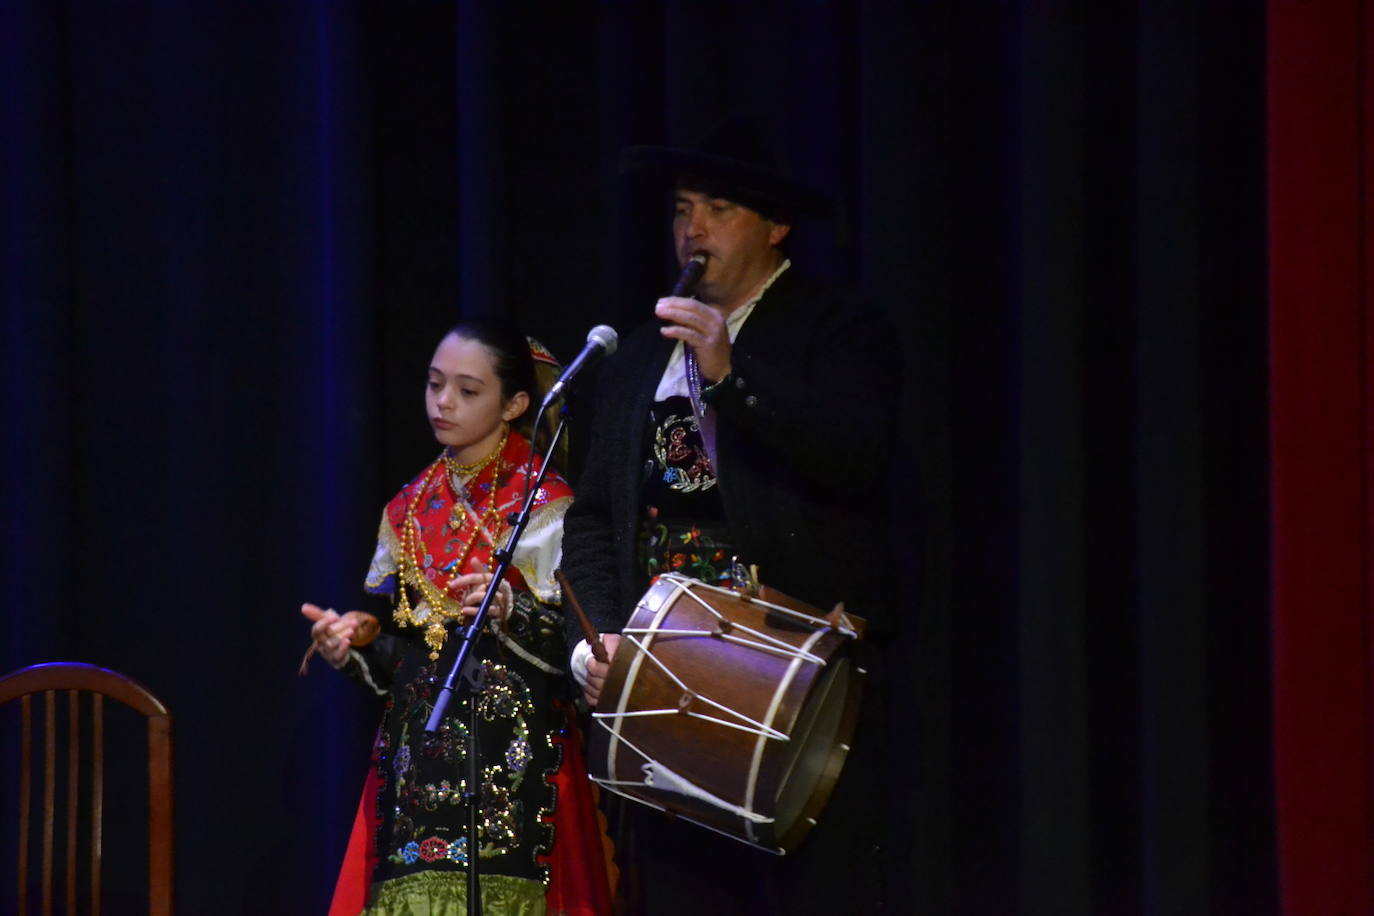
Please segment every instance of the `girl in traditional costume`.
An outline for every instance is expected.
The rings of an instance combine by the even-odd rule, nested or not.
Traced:
[[[365,588],[393,599],[391,626],[366,645],[368,616],[355,611],[342,616],[306,604],[301,611],[312,620],[313,649],[387,699],[370,772],[330,914],[466,914],[466,867],[477,853],[484,914],[596,913],[606,904],[605,866],[578,742],[564,702],[566,647],[555,572],[560,558],[562,518],[573,497],[567,482],[551,469],[535,496],[533,513],[488,615],[489,630],[475,648],[485,678],[476,698],[481,791],[477,843],[468,836],[469,814],[464,800],[470,700],[460,683],[435,733],[424,731],[460,640],[451,632],[474,614],[491,582],[492,554],[507,542],[510,514],[518,512],[541,464],[519,423],[537,397],[536,363],[556,374],[557,364],[548,353],[509,326],[477,321],[456,327],[441,340],[428,371],[424,403],[442,453],[387,504]]]

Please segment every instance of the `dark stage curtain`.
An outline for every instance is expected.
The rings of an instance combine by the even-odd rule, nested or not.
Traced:
[[[617,152],[628,143],[688,142],[732,109],[769,115],[793,171],[842,195],[842,225],[798,227],[795,261],[862,286],[893,311],[908,357],[901,455],[886,493],[900,522],[890,537],[902,582],[900,702],[892,712],[891,823],[884,824],[894,912],[1094,914],[1276,912],[1269,749],[1263,12],[1224,4],[1140,3],[1109,13],[1096,4],[840,4],[134,3],[10,2],[1,7],[4,360],[4,669],[64,657],[124,670],[162,696],[177,717],[178,900],[185,913],[322,912],[345,841],[378,708],[328,671],[294,675],[308,635],[298,604],[356,605],[381,505],[435,453],[420,412],[422,370],[441,329],[461,313],[513,312],[566,360],[597,322],[629,331],[670,281],[664,200],[618,175]]]

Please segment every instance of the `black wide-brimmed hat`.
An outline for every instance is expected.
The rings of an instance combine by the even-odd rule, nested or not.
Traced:
[[[823,191],[786,173],[780,166],[776,151],[766,136],[762,125],[757,119],[735,116],[719,124],[691,147],[639,146],[628,147],[622,154],[622,167],[624,171],[695,185],[754,209],[771,218],[801,216],[835,219],[837,210],[835,200]]]

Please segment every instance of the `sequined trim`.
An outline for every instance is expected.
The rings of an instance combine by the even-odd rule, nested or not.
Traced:
[[[547,886],[550,882],[550,869],[546,861],[551,854],[556,840],[556,832],[553,818],[558,802],[558,788],[555,781],[557,774],[562,767],[564,754],[562,745],[554,740],[555,731],[551,731],[544,735],[544,740],[551,753],[551,767],[540,774],[549,794],[548,806],[539,809],[537,821],[540,837],[533,845],[532,856],[535,863],[541,870],[543,884]],[[558,714],[564,716],[560,706]]]
[[[427,665],[399,693],[400,706],[387,714],[398,714],[404,722],[398,737],[399,746],[392,752],[385,730],[378,739],[376,761],[380,770],[391,774],[394,801],[388,834],[378,846],[392,851],[386,858],[394,864],[408,866],[445,859],[449,849],[442,837],[433,834],[426,814],[463,804],[467,788],[464,780],[422,781],[429,762],[442,761],[446,772],[463,772],[459,766],[466,755],[467,726],[461,719],[461,709],[444,717],[435,733],[419,736],[433,707],[432,698],[437,682],[435,665]],[[517,796],[533,757],[528,719],[535,714],[532,690],[522,677],[505,665],[489,661],[483,663],[483,686],[476,698],[476,715],[486,723],[509,722],[511,736],[495,761],[483,767],[479,808],[479,854],[484,860],[509,853],[525,844],[525,803]],[[545,832],[537,825],[538,836],[529,838],[529,845],[537,851]],[[416,738],[420,741],[418,755],[413,749]]]

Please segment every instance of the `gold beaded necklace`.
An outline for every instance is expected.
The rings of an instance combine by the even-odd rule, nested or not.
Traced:
[[[509,430],[507,426],[495,450],[480,461],[465,465],[457,462],[447,448],[428,469],[407,509],[401,528],[401,540],[398,559],[398,602],[393,617],[400,626],[425,627],[425,643],[431,648],[430,659],[436,660],[446,640],[448,622],[462,617],[462,603],[449,597],[421,571],[419,557],[423,548],[417,516],[418,508],[441,466],[449,472],[454,501],[449,523],[450,530],[459,531],[471,510],[475,523],[460,559],[451,565],[451,578],[462,575],[477,545],[478,537],[484,535],[491,547],[500,526],[499,506],[500,460],[508,440]],[[417,588],[431,610],[425,622],[416,618],[409,597],[407,585]],[[474,512],[481,477],[488,468],[492,468],[487,505],[480,517]]]
[[[456,496],[450,516],[449,525],[451,530],[456,531],[460,529],[466,517],[466,510],[476,504],[474,499],[466,498],[470,487],[475,487],[481,475],[504,451],[509,437],[509,426],[507,425],[495,450],[479,461],[468,464],[459,464],[450,449],[445,449],[441,456],[450,476],[450,484]],[[482,522],[496,519],[496,506],[495,489],[497,474],[493,474],[491,498]],[[469,487],[463,486],[466,477]]]

